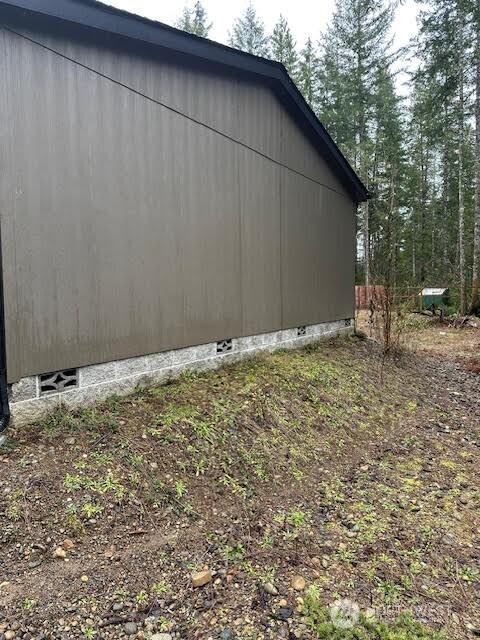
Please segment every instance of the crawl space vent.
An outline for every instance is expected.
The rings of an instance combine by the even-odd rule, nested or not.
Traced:
[[[223,339],[225,340],[218,341],[217,344],[217,353],[224,353],[232,351],[233,349],[232,339]]]
[[[51,373],[41,374],[39,377],[40,393],[44,394],[56,392],[60,392],[72,387],[76,387],[78,383],[78,376],[77,369],[68,369],[66,370]]]
[[[297,336],[306,336],[306,326],[301,326],[297,328]]]

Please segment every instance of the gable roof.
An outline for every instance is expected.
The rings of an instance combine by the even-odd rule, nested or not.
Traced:
[[[203,61],[225,66],[234,71],[256,77],[273,89],[279,98],[287,107],[297,122],[304,130],[313,144],[328,163],[334,173],[354,200],[358,202],[365,201],[370,195],[367,189],[309,106],[289,76],[284,66],[280,63],[240,51],[224,45],[110,6],[96,0],[0,0],[0,7],[13,7],[52,18],[62,20],[89,28],[159,47]]]

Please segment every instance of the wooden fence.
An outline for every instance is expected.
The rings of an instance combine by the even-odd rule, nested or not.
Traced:
[[[369,309],[372,300],[376,306],[381,305],[385,295],[385,289],[383,285],[371,285],[367,286],[363,285],[357,285],[355,288],[355,294],[356,310],[362,310]]]

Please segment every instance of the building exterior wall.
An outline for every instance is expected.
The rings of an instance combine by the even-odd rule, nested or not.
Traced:
[[[331,171],[269,89],[241,79],[110,48],[95,42],[49,34],[25,33],[58,53],[4,29],[0,31],[0,159],[0,209],[6,324],[8,381],[12,382],[45,372],[110,362],[217,341],[353,317],[355,206]],[[157,104],[158,99],[207,126]],[[75,63],[57,53],[69,56],[90,68]]]
[[[341,320],[240,338],[200,345],[127,359],[78,368],[72,374],[74,385],[55,391],[42,392],[42,376],[28,376],[10,386],[10,406],[14,425],[30,423],[59,408],[74,410],[86,405],[103,401],[113,395],[123,396],[143,387],[161,384],[177,377],[185,370],[203,371],[212,369],[253,356],[264,351],[297,348],[323,339],[349,334],[353,329],[353,320]]]

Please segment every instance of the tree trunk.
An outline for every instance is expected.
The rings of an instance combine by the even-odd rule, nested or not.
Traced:
[[[462,315],[466,313],[466,284],[465,261],[465,218],[464,195],[464,160],[463,156],[464,148],[464,63],[464,38],[465,18],[461,2],[459,2],[458,53],[458,71],[459,93],[459,119],[458,124],[459,128],[458,145],[458,193],[459,205],[458,209],[459,231],[459,268],[460,290],[460,312]]]
[[[448,193],[449,183],[449,169],[448,146],[447,137],[444,136],[443,156],[442,161],[443,165],[442,176],[443,183],[442,188],[443,222],[440,227],[442,238],[443,259],[442,262],[442,278],[445,279],[449,273],[448,262],[449,262],[448,255],[449,244],[448,243],[448,223],[449,201]],[[444,115],[445,131],[448,126],[448,108],[446,100],[444,106]],[[446,282],[444,279],[444,287]]]
[[[369,287],[371,279],[370,272],[370,240],[369,217],[369,201],[367,200],[363,205],[363,237],[364,251],[365,273],[365,285]]]
[[[475,197],[474,230],[473,263],[472,282],[471,313],[479,313],[480,309],[480,0],[477,0],[476,7],[477,13],[475,22],[476,30],[475,67],[476,71],[475,94]]]
[[[426,225],[427,196],[428,184],[427,161],[423,133],[420,136],[421,179],[421,189],[420,234],[419,261],[420,283],[424,285],[426,278],[426,251],[425,247]]]
[[[413,227],[412,234],[412,281],[415,285],[417,283],[417,279],[416,274],[417,271],[416,266],[416,245],[415,241],[416,231],[415,227]]]

